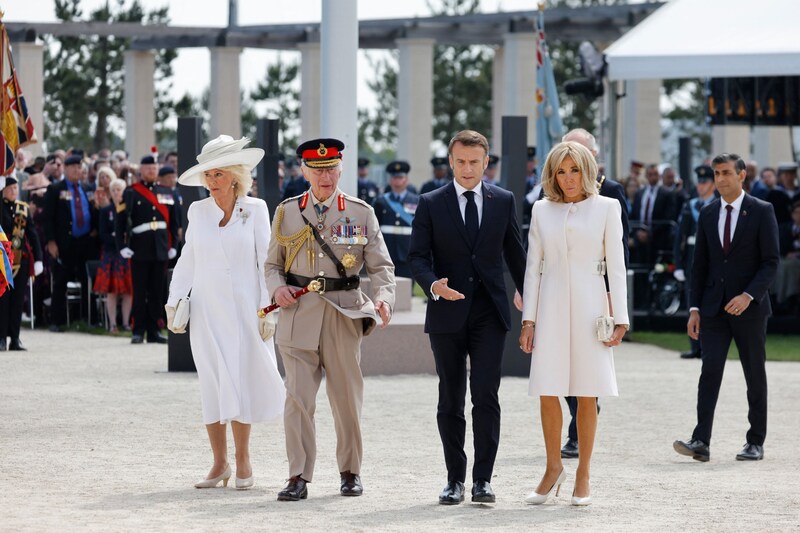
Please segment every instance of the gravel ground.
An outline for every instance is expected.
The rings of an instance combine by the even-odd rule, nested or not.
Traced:
[[[568,477],[561,496],[540,507],[526,506],[522,498],[537,486],[545,461],[536,400],[527,396],[527,380],[507,377],[501,387],[503,426],[493,485],[499,502],[495,505],[438,506],[436,497],[447,479],[435,423],[437,379],[428,375],[367,377],[363,418],[365,495],[359,499],[339,497],[332,421],[323,387],[320,391],[318,417],[318,466],[307,502],[287,503],[274,500],[287,474],[282,422],[254,425],[251,444],[256,485],[252,491],[196,490],[192,484],[205,475],[212,460],[201,416],[196,375],[166,373],[166,347],[157,345],[131,346],[125,339],[67,333],[23,332],[29,352],[4,352],[0,357],[0,462],[4,488],[0,500],[3,531],[199,531],[224,530],[469,531],[498,530],[696,531],[799,530],[800,522],[800,464],[796,450],[800,435],[800,363],[768,363],[770,394],[769,430],[764,461],[752,463],[735,462],[747,429],[745,385],[738,361],[729,362],[719,401],[710,463],[701,464],[673,452],[672,440],[688,438],[692,430],[699,361],[680,361],[676,353],[649,346],[625,343],[616,353],[620,397],[603,400],[592,472],[593,505],[583,509],[569,506],[576,461],[565,461]]]

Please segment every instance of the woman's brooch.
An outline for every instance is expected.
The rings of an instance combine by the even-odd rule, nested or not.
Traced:
[[[242,208],[239,208],[239,215],[242,220],[242,223],[245,224],[247,220],[250,215],[249,211]]]

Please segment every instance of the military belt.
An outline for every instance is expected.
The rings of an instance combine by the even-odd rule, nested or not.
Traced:
[[[410,236],[412,232],[412,228],[409,226],[401,226],[381,225],[380,229],[383,234],[404,235]]]
[[[318,292],[322,294],[329,291],[350,290],[357,289],[360,285],[360,279],[358,275],[354,275],[344,278],[310,277],[303,276],[294,274],[290,272],[286,274],[286,284],[299,287],[306,287],[312,281],[317,281],[321,284],[321,288]]]
[[[154,231],[167,228],[167,223],[164,221],[151,221],[133,227],[131,231],[135,234],[140,234],[149,231]]]

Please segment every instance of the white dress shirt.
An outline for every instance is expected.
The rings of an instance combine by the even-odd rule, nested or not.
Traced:
[[[463,195],[466,191],[470,190],[475,193],[474,198],[477,207],[479,228],[482,220],[483,192],[483,186],[482,181],[478,181],[478,184],[472,189],[467,189],[460,185],[454,178],[453,183],[455,187],[462,220],[465,224],[465,211],[467,203],[467,198]],[[438,301],[440,296],[433,293],[433,286],[439,281],[437,280],[431,284],[430,291],[432,300]]]
[[[742,191],[738,197],[730,204],[720,197],[721,207],[719,212],[718,227],[720,242],[724,247],[724,232],[725,222],[727,215],[727,211],[726,206],[731,204],[732,208],[731,215],[730,238],[732,242],[740,212],[745,193]]]

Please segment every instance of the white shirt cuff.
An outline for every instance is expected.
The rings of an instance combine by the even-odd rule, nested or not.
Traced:
[[[439,296],[439,295],[434,294],[433,290],[433,286],[439,281],[437,280],[431,284],[430,291],[431,299],[434,301],[438,301],[440,297]]]

